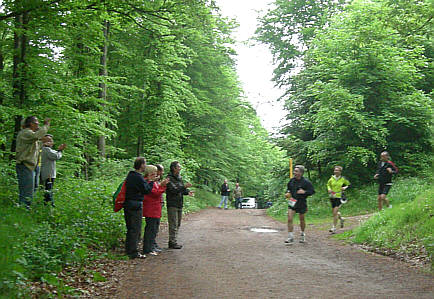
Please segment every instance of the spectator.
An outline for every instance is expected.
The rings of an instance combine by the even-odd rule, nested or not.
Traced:
[[[180,176],[181,166],[178,161],[173,161],[170,165],[170,172],[167,177],[170,180],[167,185],[166,194],[167,211],[169,228],[169,238],[168,247],[172,249],[181,249],[182,245],[178,244],[177,239],[179,228],[181,224],[183,203],[183,196],[186,195],[194,196],[194,193],[188,189],[193,184],[189,183],[184,184],[182,177]]]
[[[50,124],[50,118],[45,118],[43,127],[39,128],[39,122],[36,116],[29,116],[24,120],[23,129],[17,134],[16,153],[16,171],[18,180],[19,196],[19,203],[24,204],[28,209],[30,206],[33,198],[35,183],[35,171],[38,161],[38,156],[40,152],[41,144],[40,140],[48,131]]]
[[[142,216],[142,210],[144,195],[150,193],[153,187],[153,182],[146,182],[141,173],[145,172],[146,160],[142,157],[136,157],[134,164],[134,169],[128,173],[125,184],[126,192],[125,190],[124,215],[127,230],[125,243],[126,253],[130,259],[141,258],[146,258],[146,255],[139,254],[138,249],[138,243],[141,234]]]
[[[155,241],[159,226],[160,222],[162,207],[161,202],[162,194],[165,192],[168,179],[163,180],[160,185],[157,178],[158,174],[158,168],[153,165],[147,165],[144,172],[144,177],[147,182],[154,182],[153,187],[151,193],[144,196],[143,207],[143,217],[145,217],[146,224],[145,229],[143,240],[143,254],[159,255],[155,247],[156,243]]]
[[[241,209],[242,207],[241,203],[242,201],[243,192],[241,186],[240,188],[239,183],[236,183],[236,185],[234,191],[233,195],[234,193],[235,208],[237,209]]]
[[[154,184],[156,183],[160,183],[161,179],[162,180],[164,172],[164,167],[160,164],[156,164],[157,170],[157,176],[155,181]],[[153,246],[152,244],[152,251],[158,252],[157,253],[162,251],[162,249],[157,243],[155,239]],[[160,196],[161,209],[164,205],[164,202],[163,195],[162,193]],[[158,236],[160,222],[159,222],[157,227],[156,228],[156,233]],[[166,185],[167,187],[167,182]]]
[[[44,197],[44,203],[46,204],[51,203],[52,206],[54,206],[54,201],[52,191],[54,183],[56,176],[56,160],[59,160],[62,156],[62,151],[66,148],[66,144],[62,144],[59,146],[57,151],[52,149],[54,142],[51,134],[47,134],[42,138],[43,144],[41,155],[41,181],[45,188]]]
[[[218,206],[218,208],[222,208],[221,207],[224,202],[224,207],[225,211],[227,208],[227,204],[229,196],[230,191],[229,187],[227,183],[227,181],[225,178],[224,182],[221,187],[221,194],[222,198]]]

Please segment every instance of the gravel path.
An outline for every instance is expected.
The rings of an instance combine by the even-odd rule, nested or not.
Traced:
[[[117,271],[116,276],[119,280],[115,293],[110,293],[110,298],[337,298],[434,298],[434,276],[411,267],[407,264],[390,258],[362,251],[331,238],[325,227],[308,225],[307,231],[307,244],[298,243],[299,230],[295,227],[296,243],[287,247],[283,242],[286,237],[286,225],[273,220],[265,215],[265,210],[223,210],[211,208],[189,216],[183,221],[178,240],[185,246],[180,250],[167,249],[167,230],[163,230],[158,237],[159,244],[166,248],[159,256],[150,256],[144,260],[124,261]],[[272,229],[277,232],[253,232],[250,228],[261,228]]]

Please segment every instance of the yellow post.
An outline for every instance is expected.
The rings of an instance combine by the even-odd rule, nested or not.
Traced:
[[[293,176],[293,160],[291,157],[289,160],[289,177],[292,178]]]

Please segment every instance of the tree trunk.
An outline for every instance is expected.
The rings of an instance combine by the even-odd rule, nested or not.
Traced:
[[[104,81],[108,74],[107,69],[107,60],[108,44],[109,22],[104,20],[103,32],[104,36],[104,43],[101,50],[102,53],[100,61],[100,65],[99,76],[104,77],[102,81],[99,85],[100,90],[99,93],[99,98],[103,99],[103,102],[105,102],[107,98],[107,87],[105,81]],[[97,144],[98,150],[100,157],[105,158],[106,156],[106,143],[105,136],[101,135],[102,136],[98,136],[98,140]],[[102,104],[103,110],[106,104]],[[107,124],[103,123],[102,125],[104,126]]]
[[[13,97],[15,101],[17,108],[22,108],[26,101],[25,76],[25,60],[26,50],[28,42],[27,37],[23,31],[26,29],[28,21],[28,15],[26,12],[15,17],[15,28],[14,37],[13,72],[12,77]],[[16,152],[16,137],[18,132],[21,128],[22,115],[15,115],[15,121],[14,132],[11,145],[11,152]]]

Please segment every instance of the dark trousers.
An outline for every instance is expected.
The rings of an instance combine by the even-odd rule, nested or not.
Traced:
[[[169,229],[169,244],[177,244],[177,237],[182,218],[182,208],[172,207],[167,207],[167,213]]]
[[[236,209],[241,209],[241,205],[242,199],[240,198],[236,198],[235,201],[235,205]]]
[[[158,232],[160,222],[160,218],[145,217],[146,225],[143,240],[143,253],[146,254],[152,251],[153,251],[155,244],[155,239]]]
[[[124,207],[124,216],[127,230],[126,237],[125,245],[126,253],[130,258],[134,258],[138,256],[139,252],[138,251],[138,244],[140,237],[141,233],[142,217],[142,208],[130,208]]]
[[[44,193],[44,203],[46,204],[51,203],[51,205],[54,205],[53,192],[54,179],[55,178],[49,178],[44,181],[45,190]]]

